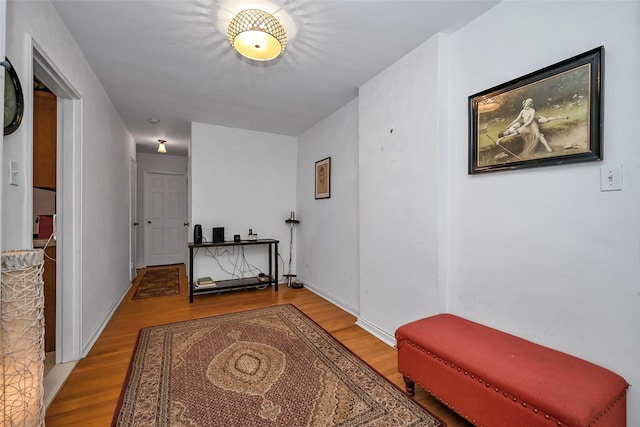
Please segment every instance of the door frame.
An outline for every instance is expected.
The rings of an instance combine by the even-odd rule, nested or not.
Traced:
[[[27,67],[34,67],[27,75],[37,75],[58,98],[57,172],[56,213],[57,260],[56,265],[56,281],[58,285],[56,292],[56,363],[63,363],[80,360],[82,356],[82,289],[81,285],[82,269],[82,96],[30,34],[27,38],[29,60],[26,61]]]
[[[137,227],[139,223],[137,219],[137,164],[136,159],[132,158],[130,160],[130,181],[129,196],[130,204],[129,208],[130,230],[130,280],[133,281],[136,276]]]
[[[144,171],[142,186],[143,197],[142,204],[143,222],[141,222],[143,233],[143,255],[145,268],[149,266],[149,259],[147,243],[147,229],[144,225],[148,216],[146,211],[147,183],[150,175],[183,176],[185,179],[184,196],[185,203],[187,203],[188,187],[188,183],[187,174],[183,172],[146,171]],[[188,233],[186,235],[184,244],[183,263],[187,264],[187,255]],[[185,207],[185,223],[188,224],[188,203]]]

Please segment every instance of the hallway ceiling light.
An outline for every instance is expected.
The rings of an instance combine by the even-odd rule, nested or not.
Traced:
[[[229,24],[227,32],[230,44],[242,55],[252,60],[265,61],[274,59],[280,55],[286,48],[286,33],[284,28],[276,18],[270,14],[261,10],[255,9],[248,9],[240,12],[233,18]]]
[[[166,140],[159,139],[158,141],[159,143],[158,150],[156,150],[160,153],[167,153],[166,147],[165,142],[166,144]]]

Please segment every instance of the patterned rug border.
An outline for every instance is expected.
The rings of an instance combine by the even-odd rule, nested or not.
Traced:
[[[447,424],[430,410],[419,403],[411,396],[407,395],[405,391],[399,386],[394,383],[349,348],[342,343],[323,327],[296,306],[290,303],[284,304],[276,304],[253,309],[244,310],[190,319],[174,322],[170,322],[142,328],[138,331],[136,340],[127,371],[120,393],[112,421],[111,427],[117,427],[118,418],[124,402],[125,392],[128,386],[133,371],[136,353],[143,333],[146,330],[174,325],[185,324],[194,321],[204,320],[210,318],[214,318],[232,316],[238,314],[260,311],[276,307],[287,307],[294,310],[303,316],[325,334],[329,339],[334,341],[355,358],[367,367],[385,382],[404,396],[413,405],[423,410],[441,424],[437,427],[447,427]]]
[[[139,282],[132,293],[131,300],[139,300],[165,296],[172,296],[180,294],[180,264],[170,264],[168,265],[147,267],[144,272]],[[175,292],[170,294],[141,297],[137,297],[139,291],[144,282],[144,276],[149,272],[163,269],[177,269],[177,275],[175,287]]]
[[[141,337],[143,329],[147,328],[141,328],[138,333],[132,354],[129,363],[125,377],[116,406],[116,408],[112,420],[111,427],[116,427],[121,409],[124,402],[126,387],[127,389],[130,380],[134,365],[135,357]]]

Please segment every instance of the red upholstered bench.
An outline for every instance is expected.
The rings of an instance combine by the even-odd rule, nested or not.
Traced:
[[[578,358],[450,314],[440,314],[403,325],[395,332],[398,354],[398,368],[405,378],[408,393],[412,395],[416,383],[443,403],[475,425],[487,427],[505,426],[512,427],[602,426],[621,427],[626,426],[626,391],[628,384],[622,377],[604,368]]]

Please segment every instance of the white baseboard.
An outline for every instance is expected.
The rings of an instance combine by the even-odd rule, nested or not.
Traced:
[[[85,357],[91,349],[99,337],[121,303],[124,299],[131,288],[134,282],[132,281],[121,296],[110,308],[107,315],[100,325],[96,331],[83,347],[82,350],[81,358]]]
[[[325,291],[318,288],[311,283],[304,281],[304,287],[305,287],[312,292],[342,309],[355,317],[359,317],[359,309],[350,305],[339,299],[333,295]],[[286,282],[284,285],[286,286]]]
[[[382,341],[391,347],[395,347],[396,343],[394,335],[387,332],[368,322],[360,317],[359,309],[348,304],[333,295],[332,294],[320,289],[307,281],[304,281],[304,285],[307,289],[356,317],[357,319],[355,324],[364,330]]]
[[[376,337],[391,347],[395,347],[396,343],[395,336],[389,333],[359,317],[356,322],[356,326],[357,325],[372,335]]]

